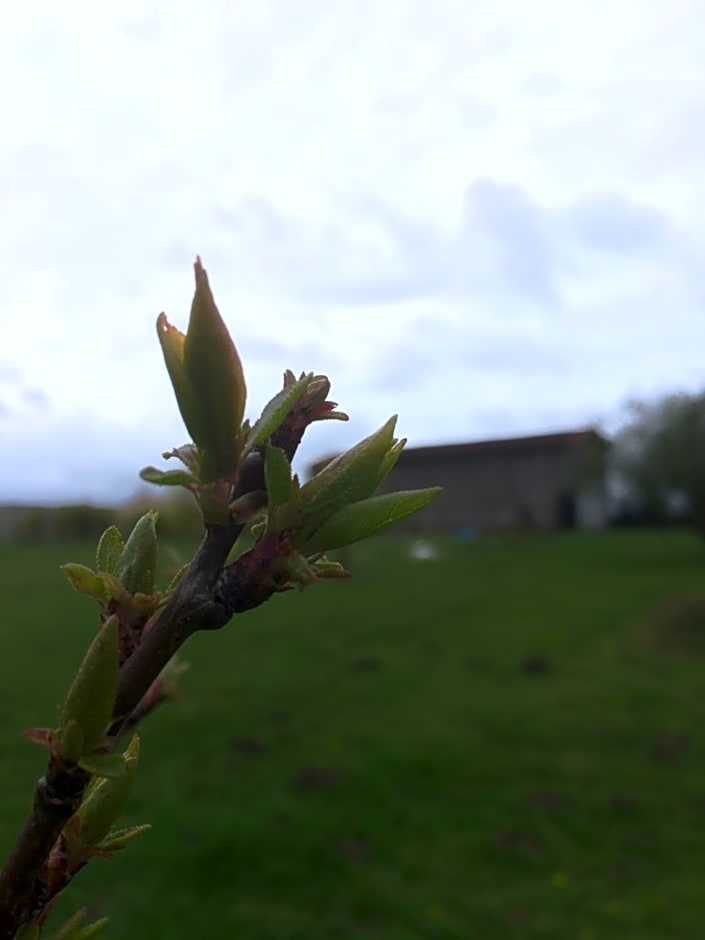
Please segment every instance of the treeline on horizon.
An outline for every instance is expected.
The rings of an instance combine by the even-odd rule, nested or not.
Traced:
[[[174,538],[198,536],[202,533],[202,523],[196,506],[189,493],[172,491],[155,496],[152,492],[135,495],[117,506],[99,506],[87,503],[68,504],[55,506],[40,505],[21,507],[12,507],[12,519],[6,528],[5,535],[10,541],[27,542],[38,542],[83,539],[96,540],[110,525],[116,525],[123,533],[129,532],[139,517],[150,508],[159,512],[158,524],[160,535],[167,538]]]
[[[115,525],[124,533],[129,532],[139,517],[150,508],[159,511],[158,529],[161,536],[168,539],[197,538],[202,534],[202,522],[194,502],[188,494],[172,491],[155,497],[149,494],[140,494],[115,507],[101,506],[85,503],[50,506],[45,505],[0,507],[0,540],[29,543],[78,540],[97,540],[107,527]],[[654,510],[651,506],[625,506],[618,501],[612,507],[609,522],[609,527],[662,527],[687,526],[690,521],[686,515],[675,516]],[[2,515],[9,511],[13,515],[2,526]]]

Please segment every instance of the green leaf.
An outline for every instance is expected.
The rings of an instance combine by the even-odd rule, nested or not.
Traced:
[[[198,257],[194,266],[196,283],[187,332],[183,345],[183,368],[189,384],[196,398],[198,427],[189,428],[194,441],[202,451],[201,478],[204,483],[230,478],[237,470],[241,454],[241,430],[246,400],[246,386],[240,357],[213,298],[206,272]]]
[[[300,552],[293,552],[282,561],[282,566],[286,573],[291,583],[302,589],[313,583],[316,579],[315,571],[313,567],[305,557]]]
[[[58,931],[52,934],[50,940],[89,940],[97,935],[108,922],[108,918],[103,918],[89,925],[81,926],[87,914],[86,908],[77,912],[67,921],[62,926]]]
[[[135,826],[112,830],[107,835],[99,844],[99,848],[109,852],[118,850],[123,848],[140,835],[153,827],[149,824],[142,824]]]
[[[379,486],[383,480],[387,477],[397,462],[407,442],[406,437],[397,441],[390,449],[385,456],[380,469],[377,484]]]
[[[195,478],[199,478],[200,462],[200,457],[198,449],[195,445],[190,443],[174,449],[171,451],[163,452],[161,456],[165,459],[176,458],[180,460],[194,476]]]
[[[84,926],[74,933],[69,935],[65,940],[93,940],[91,939],[99,934],[108,923],[108,918],[102,918],[89,925]]]
[[[99,574],[84,565],[76,563],[67,563],[60,566],[69,579],[73,588],[78,592],[90,597],[102,603],[107,599],[103,582]]]
[[[39,940],[40,934],[40,929],[37,924],[24,924],[14,936],[14,940]]]
[[[106,572],[110,574],[114,574],[124,547],[124,541],[118,528],[114,525],[106,529],[99,541],[97,549],[96,568],[97,572]]]
[[[99,630],[90,646],[69,690],[62,711],[64,727],[74,720],[79,725],[83,733],[83,746],[87,752],[101,744],[107,726],[112,716],[118,680],[118,620],[112,615]]]
[[[290,500],[292,493],[292,477],[291,466],[287,457],[282,449],[267,445],[265,451],[265,475],[268,505],[274,507],[284,505]]]
[[[301,540],[305,541],[318,530],[325,521],[345,506],[371,496],[378,484],[380,472],[388,453],[395,445],[393,435],[397,419],[394,415],[377,431],[329,463],[300,489],[302,527],[300,531]]]
[[[200,403],[187,375],[184,366],[184,353],[185,335],[169,322],[164,312],[157,318],[157,333],[168,372],[182,418],[188,431],[195,442],[201,444],[203,437],[204,422]]]
[[[126,766],[125,761],[122,755],[108,754],[101,754],[93,755],[87,754],[78,761],[80,767],[95,776],[106,778],[118,778],[123,776],[126,772]]]
[[[301,399],[313,378],[313,373],[310,373],[292,384],[288,384],[265,406],[260,417],[255,423],[247,438],[243,453],[243,458],[255,448],[264,443],[281,425],[289,414],[296,403]]]
[[[100,842],[109,832],[127,800],[133,783],[139,752],[139,736],[135,734],[123,756],[126,766],[124,774],[117,778],[104,778],[89,788],[77,812],[81,825],[81,839],[84,845],[94,845]]]
[[[188,486],[198,483],[198,478],[186,470],[173,470],[163,471],[150,465],[142,469],[139,474],[140,478],[149,483],[162,486]]]
[[[122,598],[125,592],[124,588],[120,581],[114,575],[107,572],[99,572],[98,576],[103,586],[105,602],[112,600],[118,600]]]
[[[81,909],[76,912],[51,936],[50,940],[71,940],[75,935],[75,930],[78,929],[83,922],[87,913],[86,909]]]
[[[136,523],[125,545],[116,574],[116,576],[126,590],[132,594],[139,592],[149,594],[153,593],[157,563],[157,547],[156,524],[158,513],[154,511],[148,511]]]
[[[342,564],[338,562],[330,561],[324,556],[311,565],[314,570],[317,578],[326,579],[350,578],[350,572],[345,569]]]
[[[267,503],[266,493],[261,490],[255,490],[246,493],[229,503],[228,507],[230,520],[233,524],[244,525],[255,520],[262,515]]]
[[[179,568],[170,581],[164,593],[169,594],[174,591],[174,590],[182,579],[186,572],[190,566],[190,562],[187,562]]]
[[[427,489],[407,491],[380,495],[344,507],[333,516],[306,542],[305,550],[308,555],[343,547],[370,536],[391,525],[417,512],[428,504],[442,491],[439,487]]]
[[[190,668],[190,664],[180,659],[178,652],[171,658],[158,677],[159,682],[161,686],[162,694],[169,698],[176,697],[180,691],[182,679],[184,675]]]

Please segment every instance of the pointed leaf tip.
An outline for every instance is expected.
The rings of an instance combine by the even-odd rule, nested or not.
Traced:
[[[393,415],[376,431],[347,451],[333,459],[301,488],[302,512],[303,524],[301,534],[305,540],[321,527],[328,519],[345,506],[372,496],[379,483],[381,473],[389,452],[394,446],[394,432],[398,416]]]
[[[289,373],[292,377],[292,381],[286,382],[286,374],[284,388],[268,402],[259,418],[252,427],[244,447],[243,456],[268,440],[282,424],[288,416],[296,404],[304,395],[314,379],[313,373],[305,374],[298,380],[293,380],[293,373]]]
[[[216,479],[230,477],[236,472],[242,449],[242,425],[247,394],[242,364],[234,343],[215,303],[206,272],[199,257],[194,264],[196,285],[184,347],[184,369],[188,382],[196,397],[200,416],[198,434],[191,431],[194,440],[204,453],[202,467],[203,482],[212,482]]]
[[[438,496],[442,489],[437,488],[397,492],[373,497],[345,506],[332,516],[325,523],[307,542],[305,548],[307,554],[322,552],[340,548],[371,536],[422,509]]]
[[[107,835],[123,808],[129,796],[134,778],[139,752],[139,736],[135,734],[123,756],[126,771],[120,777],[102,778],[90,786],[77,813],[81,823],[81,838],[84,844],[95,845]]]
[[[114,574],[118,564],[124,548],[124,542],[121,534],[118,528],[114,524],[104,531],[99,541],[96,556],[96,568],[98,572],[105,572],[110,574]]]
[[[149,594],[154,591],[158,550],[156,530],[157,512],[149,510],[136,522],[123,550],[115,575],[120,582],[129,593],[134,594],[139,592]]]

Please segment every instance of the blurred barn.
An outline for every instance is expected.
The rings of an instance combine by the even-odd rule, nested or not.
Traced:
[[[405,449],[381,491],[413,489],[436,485],[443,487],[442,494],[420,513],[400,523],[394,530],[410,533],[467,532],[506,529],[601,529],[609,524],[605,472],[608,442],[593,429],[554,434]],[[316,472],[332,458],[315,463],[311,472]]]

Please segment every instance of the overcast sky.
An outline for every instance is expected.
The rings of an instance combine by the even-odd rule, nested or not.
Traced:
[[[220,0],[118,3],[36,1],[6,8],[0,33],[0,326],[0,501],[77,499],[118,500],[136,490],[138,469],[185,439],[156,338],[155,319],[161,311],[185,330],[193,288],[192,260],[199,252],[246,367],[251,418],[280,386],[283,369],[325,372],[351,423],[316,425],[302,449],[301,463],[355,442],[396,412],[410,446],[601,425],[613,430],[626,398],[701,387],[705,371],[705,9],[698,0],[617,0],[576,3],[515,0],[322,0],[245,3]]]

